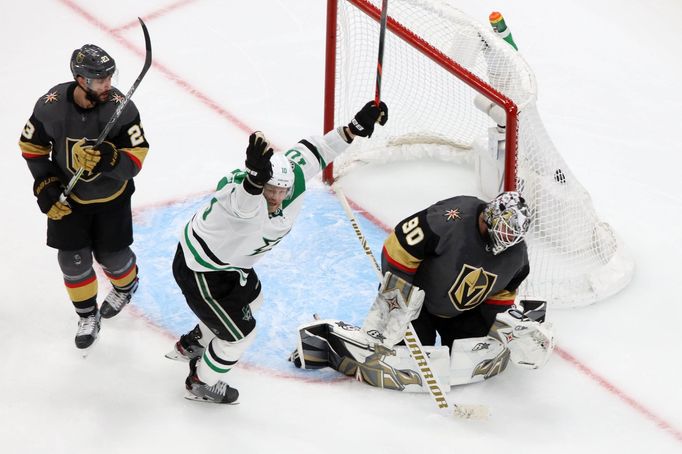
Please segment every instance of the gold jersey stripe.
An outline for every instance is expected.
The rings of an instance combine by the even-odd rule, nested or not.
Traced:
[[[25,157],[37,157],[48,156],[51,151],[50,147],[41,146],[28,142],[19,141],[19,146],[22,153]]]
[[[422,260],[419,259],[413,256],[407,251],[403,247],[399,242],[395,232],[391,232],[391,233],[384,243],[384,248],[388,255],[391,262],[394,262],[413,272],[418,268]]]
[[[148,148],[140,147],[134,148],[122,148],[121,151],[125,152],[133,161],[138,168],[141,168],[144,161],[149,150]]]
[[[516,296],[516,292],[512,292],[505,290],[489,297],[486,301],[486,303],[491,304],[512,304],[514,301]]]
[[[72,199],[81,204],[89,204],[102,203],[110,201],[115,199],[122,194],[127,186],[128,182],[129,181],[125,181],[119,190],[110,196],[102,198],[89,200],[84,200],[75,195],[73,192],[69,195]]]

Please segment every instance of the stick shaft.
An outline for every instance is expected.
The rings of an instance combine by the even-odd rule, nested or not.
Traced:
[[[377,71],[376,80],[375,103],[378,107],[381,99],[381,86],[383,58],[386,28],[388,15],[387,14],[388,0],[382,0],[382,6],[380,22],[380,26],[379,45],[378,52]]]

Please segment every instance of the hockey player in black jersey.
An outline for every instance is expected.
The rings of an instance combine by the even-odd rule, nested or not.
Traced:
[[[348,375],[356,376],[373,385],[395,389],[418,388],[409,355],[398,345],[410,320],[443,383],[454,385],[479,381],[497,375],[505,369],[509,360],[524,368],[539,368],[546,362],[553,348],[553,336],[550,328],[544,324],[544,302],[528,301],[515,305],[517,288],[529,274],[529,263],[524,238],[531,223],[531,215],[523,198],[517,192],[504,192],[488,203],[475,197],[460,196],[440,201],[398,223],[384,243],[382,254],[382,271],[385,276],[376,299],[361,329],[337,321],[319,321],[300,328],[301,345],[292,357],[298,367],[317,368],[330,366]]]
[[[173,265],[174,277],[192,311],[197,315],[200,323],[177,341],[173,351],[166,355],[170,359],[190,360],[190,373],[186,380],[187,398],[216,403],[233,403],[238,397],[238,392],[227,385],[225,374],[236,365],[242,354],[255,338],[256,330],[255,310],[264,301],[261,285],[253,266],[289,233],[301,210],[307,181],[314,177],[348,147],[356,136],[370,137],[377,122],[382,126],[388,119],[387,106],[382,102],[377,106],[370,101],[358,112],[347,126],[340,126],[321,137],[315,136],[304,139],[283,153],[274,153],[262,133],[256,131],[249,138],[244,169],[235,170],[221,180],[211,200],[195,214],[183,228]]]
[[[95,141],[125,96],[111,84],[116,68],[114,59],[98,46],[87,44],[72,52],[70,67],[74,80],[56,85],[37,101],[32,114],[21,134],[19,145],[34,180],[33,188],[40,210],[47,215],[47,245],[58,250],[58,260],[68,294],[80,318],[74,343],[81,349],[89,347],[95,340],[100,328],[100,317],[113,317],[129,302],[138,285],[136,258],[130,247],[133,241],[131,207],[131,196],[134,191],[133,177],[140,171],[149,147],[142,128],[138,111],[130,100],[103,143],[94,148]],[[113,288],[104,300],[100,310],[97,303],[98,284],[93,265],[93,256],[102,267]],[[85,171],[64,204],[59,197],[69,180],[82,167]]]

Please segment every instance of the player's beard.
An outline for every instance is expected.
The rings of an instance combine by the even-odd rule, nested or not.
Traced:
[[[85,90],[85,95],[87,100],[96,105],[104,103],[108,101],[110,96],[111,90],[107,90],[99,94],[98,94],[89,88]]]

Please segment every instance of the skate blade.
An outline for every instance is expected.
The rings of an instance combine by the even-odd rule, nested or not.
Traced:
[[[98,342],[101,336],[101,330],[96,337],[91,345],[85,348],[81,349],[77,347],[76,347],[79,353],[82,357],[85,360],[88,356],[92,351],[92,350]]]
[[[97,343],[99,336],[97,337],[93,343],[89,346],[85,348],[82,349],[76,348],[83,359],[86,359],[92,351],[92,350]]]
[[[165,354],[165,358],[172,360],[183,362],[189,362],[189,358],[179,353],[177,350],[173,349],[173,350]]]
[[[186,392],[184,398],[188,400],[205,403],[211,404],[224,405],[239,405],[240,401],[236,401],[231,403],[219,403],[201,398],[194,395],[188,392]]]

